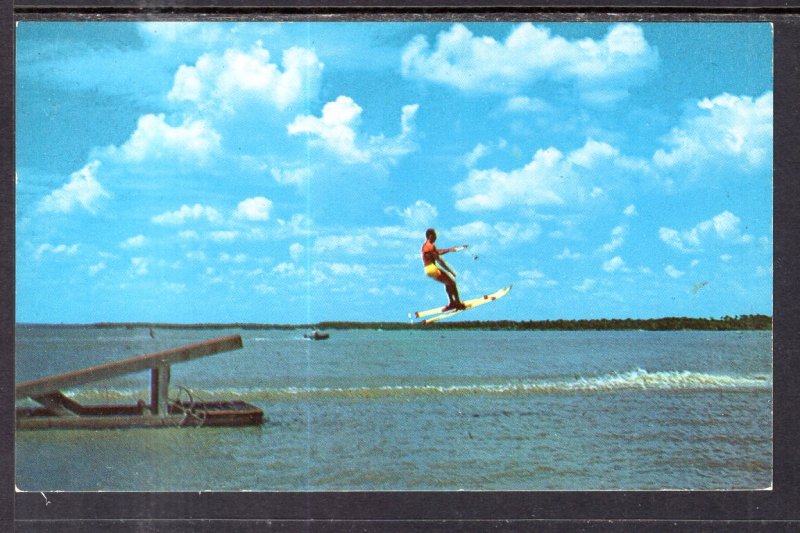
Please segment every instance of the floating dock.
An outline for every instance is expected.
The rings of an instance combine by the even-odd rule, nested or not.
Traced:
[[[101,429],[140,427],[249,426],[262,424],[264,411],[243,401],[196,401],[188,388],[178,387],[177,397],[170,400],[169,393],[171,365],[241,348],[243,344],[240,335],[233,335],[90,367],[67,373],[20,383],[15,386],[15,396],[17,400],[29,398],[39,403],[42,407],[20,407],[16,409],[16,429],[76,428]],[[60,390],[122,375],[150,370],[150,401],[139,400],[135,405],[83,405],[67,397]]]

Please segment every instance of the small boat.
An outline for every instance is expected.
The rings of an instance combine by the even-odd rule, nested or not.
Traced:
[[[331,334],[318,331],[320,330],[316,330],[309,334],[304,334],[304,337],[313,340],[324,340],[329,338]]]

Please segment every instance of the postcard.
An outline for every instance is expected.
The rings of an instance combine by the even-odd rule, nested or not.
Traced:
[[[488,21],[456,20],[18,21],[16,28],[16,486],[24,492],[649,491],[769,491],[773,486],[773,25],[766,22]]]

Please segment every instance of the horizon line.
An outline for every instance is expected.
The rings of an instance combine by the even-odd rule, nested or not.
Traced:
[[[202,327],[294,327],[301,328],[324,324],[329,325],[356,324],[367,325],[372,324],[413,325],[419,323],[411,321],[322,320],[315,322],[293,323],[250,322],[239,321],[227,322],[169,322],[147,321],[115,321],[75,322],[15,322],[15,326],[96,327],[113,327],[117,326],[128,327]],[[722,317],[670,316],[639,318],[566,318],[544,319],[507,319],[485,320],[459,320],[450,322],[450,324],[489,324],[508,323],[515,324],[565,322],[641,322],[671,320],[702,321],[715,322],[740,321],[749,318],[764,318],[773,319],[772,315],[753,313],[755,314],[727,315]]]

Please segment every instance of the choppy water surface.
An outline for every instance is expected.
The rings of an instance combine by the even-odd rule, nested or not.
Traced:
[[[772,367],[771,332],[640,332],[378,331],[334,330],[329,341],[308,341],[300,330],[155,330],[153,338],[146,329],[17,327],[16,379],[22,381],[230,334],[242,334],[244,349],[172,366],[172,384],[187,386],[200,399],[243,399],[263,409],[267,420],[260,428],[235,428],[17,431],[17,486],[29,491],[156,490],[532,490],[763,489],[772,485]],[[65,391],[82,403],[127,403],[149,398],[149,373],[144,372]]]

